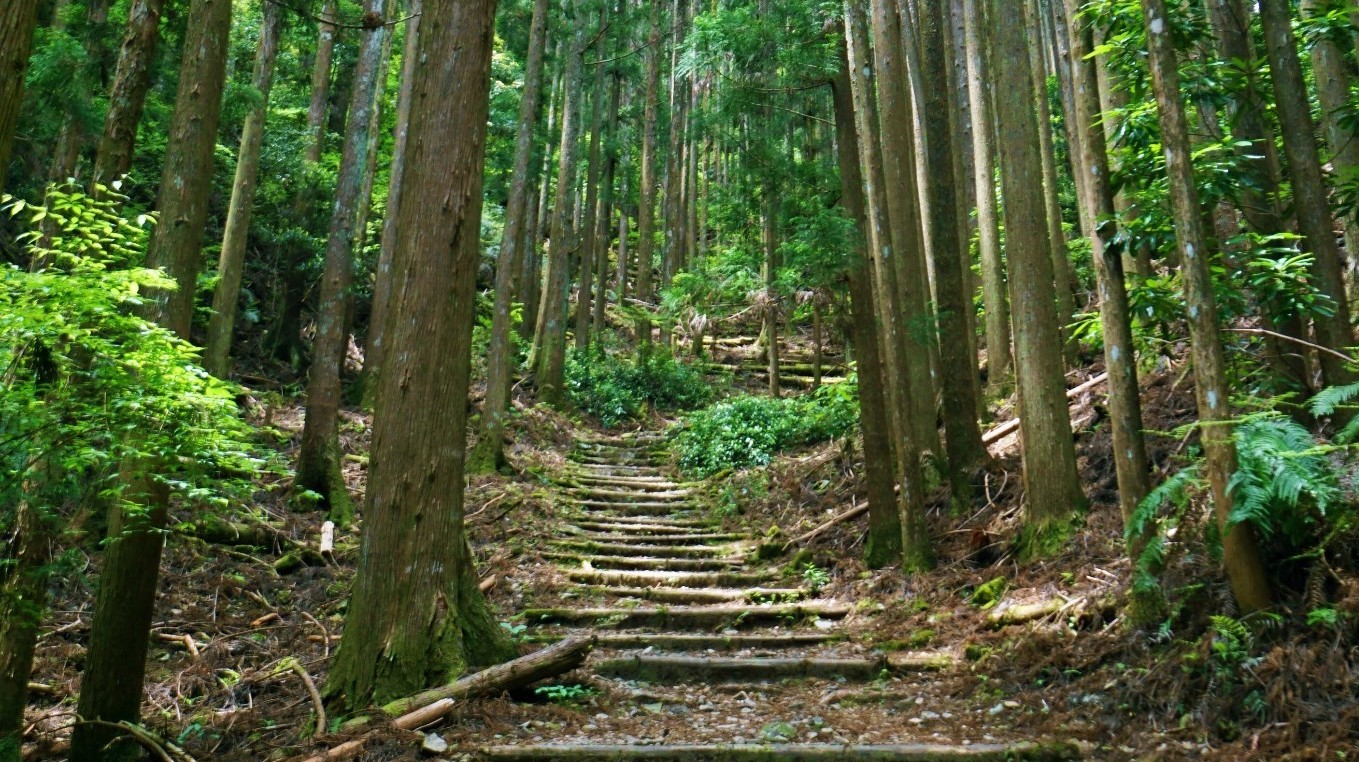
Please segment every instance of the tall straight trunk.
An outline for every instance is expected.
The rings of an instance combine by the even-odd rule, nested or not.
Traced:
[[[1313,122],[1293,31],[1289,3],[1284,0],[1262,0],[1259,4],[1279,120],[1289,171],[1298,226],[1314,259],[1311,274],[1314,286],[1334,302],[1333,314],[1312,316],[1318,344],[1344,353],[1354,342],[1348,301],[1345,294],[1342,261],[1334,233],[1335,226],[1322,178]],[[1353,382],[1355,376],[1345,362],[1324,351],[1319,354],[1324,384],[1337,385]]]
[[[528,209],[531,203],[531,169],[533,130],[537,115],[546,36],[548,0],[535,0],[531,22],[513,171],[500,252],[497,262],[491,340],[488,348],[486,394],[481,416],[480,435],[476,449],[469,458],[469,469],[496,470],[504,463],[503,444],[511,374],[511,311],[516,294],[514,286],[521,267],[521,248]]]
[[[385,75],[380,66],[385,37],[390,29],[382,23],[388,0],[365,0],[365,17],[380,20],[364,30],[354,80],[345,138],[329,229],[317,310],[317,327],[308,379],[306,407],[294,488],[313,491],[325,499],[331,520],[342,527],[353,520],[353,509],[343,477],[338,434],[338,418],[342,395],[341,375],[347,343],[345,308],[352,275],[358,205],[369,203],[361,194],[371,145],[370,136],[378,77]]]
[[[1073,119],[1083,155],[1081,165],[1087,168],[1084,204],[1099,223],[1091,232],[1092,256],[1098,284],[1105,364],[1110,378],[1107,383],[1113,454],[1118,482],[1120,506],[1125,526],[1129,524],[1134,510],[1150,490],[1150,476],[1143,433],[1137,370],[1124,276],[1104,134],[1099,122],[1098,86],[1095,65],[1090,56],[1093,51],[1093,34],[1078,15],[1079,0],[1067,0],[1074,106]],[[1141,554],[1140,542],[1133,546],[1134,561]]]
[[[1076,364],[1078,345],[1070,338],[1067,326],[1075,315],[1072,273],[1059,201],[1058,174],[1055,155],[1054,139],[1048,98],[1046,60],[1040,46],[1042,27],[1036,0],[1023,0],[1029,24],[1030,40],[1029,52],[1034,98],[1037,108],[1045,217],[1047,224],[1057,309],[1059,330],[1064,338],[1064,354],[1069,365]]]
[[[389,170],[389,188],[374,279],[372,313],[370,319],[364,359],[364,403],[369,406],[376,389],[376,380],[381,371],[385,328],[389,314],[388,307],[391,291],[391,263],[396,245],[397,225],[401,200],[401,186],[405,170],[414,75],[417,64],[420,18],[423,12],[423,0],[407,0],[406,13],[412,17],[407,21],[406,36],[402,57],[401,82],[398,97],[391,163]]]
[[[1318,37],[1313,44],[1311,58],[1318,97],[1321,106],[1322,122],[1330,153],[1330,161],[1338,178],[1350,179],[1359,174],[1359,136],[1343,116],[1350,106],[1349,95],[1352,78],[1342,50],[1334,41],[1324,35]],[[1352,268],[1359,259],[1359,215],[1352,212],[1342,220],[1346,252]],[[1325,13],[1328,4],[1322,0],[1302,0],[1302,12],[1309,16]]]
[[[995,392],[1003,390],[1010,380],[1012,368],[1010,313],[1005,280],[1005,268],[1000,249],[1000,222],[996,191],[996,160],[994,119],[992,109],[991,82],[986,45],[985,0],[964,0],[969,97],[973,119],[972,144],[978,225],[978,243],[981,267],[986,341],[988,386]]]
[[[1065,389],[1061,337],[1056,304],[1052,297],[1054,278],[1042,183],[1041,133],[1033,107],[1033,80],[1027,51],[1030,41],[1025,24],[1006,19],[1004,2],[989,0],[993,47],[991,61],[996,69],[996,120],[1000,127],[1000,157],[1006,225],[1006,245],[1016,353],[1020,425],[1027,510],[1028,551],[1041,552],[1051,549],[1049,543],[1061,535],[1085,502],[1078,476]]]
[[[583,242],[580,248],[580,269],[574,329],[574,345],[579,351],[589,347],[592,315],[592,290],[595,279],[596,261],[604,269],[596,251],[599,234],[596,224],[599,213],[600,184],[604,174],[602,167],[603,134],[607,83],[607,71],[603,64],[595,64],[596,68],[592,97],[591,117],[584,213],[582,224]],[[608,21],[607,5],[600,10],[600,29],[607,29]]]
[[[218,267],[219,281],[214,293],[213,308],[203,355],[205,369],[219,377],[226,377],[229,370],[229,357],[258,175],[258,168],[282,19],[282,9],[273,3],[265,3],[252,82],[260,98],[247,115],[240,142],[231,198]]]
[[[766,302],[763,317],[763,330],[766,346],[768,389],[771,396],[776,398],[781,396],[779,321],[780,315],[780,301],[776,289],[777,273],[780,266],[778,247],[778,222],[779,202],[776,189],[770,184],[764,188],[764,198],[761,219],[764,254],[764,287]]]
[[[900,302],[896,319],[904,323],[899,333],[904,348],[899,362],[904,362],[905,386],[906,424],[910,429],[915,448],[922,452],[940,452],[933,382],[929,372],[935,326],[928,308],[928,280],[925,270],[920,216],[915,202],[919,197],[916,182],[909,79],[902,56],[904,49],[898,12],[893,0],[872,0],[873,59],[879,98],[879,127],[893,254],[890,261],[896,271]],[[905,546],[908,557],[927,548],[923,522],[907,522],[914,539]]]
[[[637,275],[634,299],[649,304],[652,300],[652,265],[654,257],[655,237],[656,171],[657,125],[659,104],[660,50],[661,31],[660,2],[651,2],[649,15],[646,72],[643,84],[644,94],[643,129],[641,157],[638,217]],[[636,333],[644,353],[650,351],[651,335],[651,320],[644,318],[637,322]]]
[[[1095,57],[1101,118],[1107,148],[1113,149],[1121,124],[1118,113],[1129,105],[1129,94],[1109,64],[1108,54]],[[1143,244],[1133,250],[1124,252],[1125,271],[1134,272],[1142,280],[1153,275],[1150,246]],[[1139,213],[1126,191],[1120,189],[1115,195],[1115,208],[1120,218],[1129,219],[1136,217]],[[1105,44],[1105,30],[1097,27],[1094,31],[1096,49]],[[1118,172],[1119,166],[1111,166],[1111,171]]]
[[[967,80],[965,41],[965,21],[962,0],[946,0],[948,35],[946,46],[949,70],[949,86],[953,101],[953,169],[956,192],[960,194],[956,204],[965,303],[962,313],[964,335],[969,363],[968,382],[972,388],[971,395],[976,407],[973,415],[978,421],[985,415],[986,406],[981,384],[977,330],[977,317],[974,301],[978,288],[978,282],[971,265],[971,242],[975,225],[972,214],[976,199],[972,145],[972,117]]]
[[[869,50],[868,0],[846,0],[848,52],[853,63],[851,81],[861,153],[861,164],[865,171],[870,225],[876,233],[871,232],[876,287],[882,330],[883,370],[895,464],[894,476],[901,489],[898,506],[903,568],[914,571],[929,568],[933,563],[933,552],[925,521],[925,488],[921,465],[919,438],[912,428],[910,397],[914,392],[907,369],[908,363],[905,333],[912,328],[904,322],[903,294],[898,285],[897,253],[889,200],[891,185],[885,168],[886,141],[879,138],[878,131],[888,119],[876,109],[871,72],[882,74],[883,68],[869,63],[878,60],[877,49]],[[923,354],[916,354],[914,364],[919,365]]]
[[[541,166],[537,200],[532,216],[533,245],[525,248],[525,276],[523,284],[524,317],[520,336],[532,344],[529,364],[531,368],[536,365],[534,353],[537,349],[537,342],[533,341],[537,333],[538,318],[542,303],[542,253],[538,247],[546,238],[549,231],[551,219],[549,205],[549,197],[552,185],[551,167],[556,147],[550,137],[555,134],[557,118],[562,99],[562,67],[558,66],[549,101],[546,128],[547,140]],[[565,39],[559,39],[556,46],[556,58],[559,62],[563,57]]]
[[[1236,600],[1243,614],[1268,608],[1273,597],[1257,549],[1253,527],[1247,523],[1230,523],[1233,501],[1227,485],[1236,468],[1236,454],[1233,440],[1229,394],[1209,262],[1210,252],[1205,248],[1200,205],[1192,168],[1188,124],[1180,92],[1177,56],[1170,33],[1165,0],[1142,0],[1148,43],[1148,57],[1159,114],[1176,234],[1183,264],[1181,271],[1188,314],[1202,441],[1217,520],[1222,534],[1223,558]]]
[[[189,8],[176,104],[167,145],[158,202],[162,220],[153,233],[147,250],[147,267],[164,267],[176,280],[180,290],[156,305],[156,320],[164,327],[187,339],[193,308],[193,299],[213,174],[213,154],[224,86],[232,7],[230,0],[195,0]],[[77,711],[86,720],[138,722],[146,658],[169,505],[169,488],[153,476],[160,464],[146,459],[130,459],[121,465],[125,499],[143,508],[133,512],[115,506],[109,524],[109,541],[96,599],[94,617]],[[138,752],[129,744],[117,745],[111,755],[104,748],[121,733],[105,725],[79,724],[74,732],[70,758],[76,762],[133,758]]]
[[[1280,174],[1258,74],[1250,29],[1250,16],[1242,0],[1206,0],[1217,54],[1240,72],[1240,87],[1229,93],[1226,110],[1236,152],[1245,171],[1245,181],[1237,184],[1238,205],[1251,229],[1262,235],[1275,235],[1288,230],[1279,199]],[[1267,339],[1270,360],[1280,373],[1301,389],[1310,391],[1311,381],[1306,359],[1294,345],[1271,338]],[[1261,313],[1267,327],[1297,339],[1306,338],[1307,331],[1300,316],[1279,314],[1267,307]]]
[[[1037,0],[1040,19],[1050,37],[1051,59],[1050,71],[1056,75],[1061,96],[1064,130],[1068,145],[1067,152],[1068,163],[1066,167],[1071,173],[1077,196],[1077,218],[1080,235],[1090,236],[1096,224],[1089,209],[1080,202],[1087,196],[1085,181],[1089,171],[1083,164],[1082,136],[1075,126],[1075,99],[1068,15],[1063,0]],[[1072,278],[1072,288],[1078,288],[1079,284]]]
[[[12,526],[8,527],[6,540],[0,547],[6,563],[0,570],[0,760],[18,762],[21,758],[20,752],[28,690],[39,626],[46,611],[52,552],[56,534],[51,515],[29,503],[20,503],[14,513]]]
[[[386,86],[390,75],[392,52],[395,35],[392,25],[399,0],[388,0],[385,19],[388,26],[379,60],[376,84],[373,100],[375,104],[369,115],[370,125],[368,132],[369,145],[360,194],[361,201],[356,210],[355,235],[355,253],[361,253],[369,241],[368,225],[373,207],[372,199],[375,183],[381,138],[380,131],[387,106]],[[355,305],[352,294],[347,297],[346,332],[353,329]]]
[[[563,75],[564,88],[557,183],[552,218],[542,303],[535,332],[536,383],[541,399],[550,405],[559,406],[565,402],[564,385],[567,311],[571,269],[571,258],[577,247],[576,205],[581,101],[583,93],[583,59],[586,42],[585,10],[583,0],[573,0],[573,13],[567,24],[574,31]]]
[[[305,157],[311,163],[319,162],[323,150],[327,111],[330,98],[331,73],[335,45],[337,9],[337,0],[324,0],[320,17],[319,34],[312,74],[311,97],[307,120],[310,139]]]
[[[415,68],[408,163],[398,226],[401,232],[392,266],[393,287],[386,371],[379,376],[362,551],[342,639],[324,689],[331,703],[348,711],[388,701],[514,655],[480,591],[464,528],[464,444],[482,197],[482,183],[494,17],[494,0],[426,0],[419,43],[419,60],[447,62]]]
[[[927,192],[932,233],[930,257],[934,264],[940,347],[941,376],[949,382],[941,384],[948,470],[954,499],[964,506],[970,498],[974,472],[987,458],[976,414],[978,404],[970,378],[975,374],[975,356],[970,356],[967,314],[973,303],[966,285],[967,245],[961,238],[958,217],[959,200],[955,181],[953,120],[949,114],[954,102],[946,51],[947,19],[943,0],[921,0],[917,11],[921,44],[922,79],[931,83],[921,104],[927,139]]]
[[[618,127],[621,104],[622,74],[614,72],[610,93],[609,115],[606,133],[609,137],[606,152],[604,172],[595,227],[595,260],[598,264],[592,315],[593,330],[597,335],[603,331],[605,323],[607,277],[609,269],[609,243],[612,214],[614,203],[614,189],[619,161],[617,142],[619,132]]]
[[[619,205],[618,240],[616,283],[616,291],[617,303],[621,306],[626,304],[629,296],[629,275],[632,266],[629,237],[629,217],[627,203],[629,195],[629,185],[630,173],[628,163],[628,154],[624,153],[621,159],[621,167],[620,196],[622,200]]]
[[[99,68],[103,57],[102,50],[109,11],[109,0],[88,0],[83,31],[86,65],[80,70],[73,73],[73,79],[80,95],[70,103],[64,104],[67,110],[54,147],[48,177],[51,183],[60,183],[75,177],[80,158],[88,139],[85,123],[79,111],[89,107],[94,92],[102,87]]]
[[[151,68],[156,53],[163,0],[133,0],[128,9],[127,26],[121,44],[116,71],[110,93],[108,110],[98,144],[92,178],[92,187],[110,184],[129,170],[138,129],[151,79]]]
[[[669,93],[669,116],[668,135],[669,139],[662,196],[662,234],[663,242],[659,289],[663,291],[668,288],[679,269],[682,256],[683,140],[687,101],[679,97],[682,80],[678,70],[678,56],[686,28],[685,17],[689,4],[688,0],[672,0]],[[658,332],[660,343],[669,347],[674,316],[662,318]],[[766,3],[760,3],[761,10],[766,7]]]
[[[865,563],[871,568],[880,568],[891,563],[899,556],[901,536],[893,485],[893,465],[886,402],[882,382],[879,342],[881,331],[872,282],[872,264],[860,153],[847,55],[846,66],[832,81],[836,129],[836,141],[842,191],[842,202],[848,215],[856,224],[860,236],[848,271],[854,344],[859,374],[859,401],[863,435],[869,524],[865,545]]]
[[[37,3],[32,0],[5,0],[0,7],[0,71],[5,72],[0,78],[0,193],[3,193],[8,173],[10,156],[23,101],[24,76],[28,66],[36,23]]]

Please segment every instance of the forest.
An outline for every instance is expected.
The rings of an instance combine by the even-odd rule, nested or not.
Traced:
[[[1359,7],[1335,0],[0,0],[0,761],[647,760],[772,761],[1342,760],[1359,758],[1359,344]]]

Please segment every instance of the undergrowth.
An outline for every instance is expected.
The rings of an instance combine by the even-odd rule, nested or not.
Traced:
[[[742,469],[768,464],[776,453],[794,447],[827,441],[848,433],[858,422],[857,386],[852,380],[845,383],[825,386],[810,394],[791,398],[773,398],[762,396],[742,396],[729,399],[690,414],[673,437],[674,447],[679,456],[679,466],[686,474],[705,477],[727,469]]]
[[[593,351],[575,351],[568,358],[566,369],[566,389],[569,400],[576,409],[598,419],[604,426],[612,428],[628,421],[642,418],[649,409],[672,411],[698,408],[713,400],[713,388],[704,377],[701,371],[662,352],[654,352],[634,361],[625,356]]]

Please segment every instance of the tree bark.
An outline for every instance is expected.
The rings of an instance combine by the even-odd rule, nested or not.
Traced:
[[[0,193],[4,192],[12,146],[23,102],[23,87],[30,56],[36,22],[37,3],[32,0],[6,0],[0,7]]]
[[[924,89],[923,118],[926,131],[928,195],[932,234],[930,255],[934,265],[942,376],[949,381],[941,384],[946,453],[953,498],[958,506],[969,504],[975,471],[987,458],[976,415],[978,404],[970,378],[975,374],[975,357],[969,355],[967,311],[973,306],[966,284],[967,248],[960,235],[954,168],[955,144],[951,111],[954,101],[947,64],[946,39],[949,34],[944,0],[920,0],[918,11],[919,35],[922,45],[922,78],[932,85]]]
[[[583,60],[586,43],[585,5],[582,0],[573,0],[573,12],[568,24],[573,36],[565,63],[561,137],[557,181],[547,256],[547,272],[535,335],[536,383],[541,399],[549,405],[560,406],[565,402],[564,378],[565,374],[566,332],[572,254],[577,250],[579,226],[576,222],[578,160],[581,105],[583,90]]]
[[[1027,50],[1030,41],[1025,25],[1006,18],[1004,2],[991,0],[989,7],[993,45],[991,62],[996,65],[996,120],[1000,127],[1000,157],[1005,215],[1010,298],[1012,305],[1027,512],[1028,551],[1047,551],[1085,503],[1078,476],[1065,389],[1061,337],[1056,304],[1052,297],[1054,275],[1043,193],[1041,135],[1033,107],[1033,81]]]
[[[308,111],[307,124],[311,138],[305,159],[312,164],[320,162],[324,141],[327,111],[330,97],[331,74],[335,44],[337,8],[337,0],[325,0],[322,7],[317,46],[312,75],[311,99]]]
[[[369,203],[362,195],[364,177],[372,144],[370,138],[378,77],[386,75],[380,68],[385,35],[390,31],[382,22],[388,0],[365,0],[365,17],[379,20],[364,30],[353,86],[345,138],[329,229],[317,311],[317,327],[308,379],[305,420],[298,457],[294,487],[319,493],[328,507],[330,519],[342,528],[353,520],[353,509],[343,478],[338,432],[338,417],[342,396],[341,376],[347,343],[345,320],[347,295],[352,279],[358,205]]]
[[[1260,560],[1252,525],[1229,522],[1233,501],[1226,486],[1236,466],[1227,380],[1207,252],[1205,248],[1200,205],[1192,169],[1188,125],[1181,96],[1176,52],[1170,35],[1165,0],[1142,0],[1153,88],[1158,106],[1176,234],[1183,264],[1182,269],[1191,340],[1202,441],[1217,520],[1222,533],[1223,558],[1237,603],[1244,614],[1270,607],[1272,594]]]
[[[398,229],[402,232],[393,260],[387,371],[379,376],[362,553],[340,647],[327,680],[326,693],[331,702],[346,710],[397,699],[432,685],[447,683],[472,667],[499,662],[515,655],[478,589],[464,527],[464,453],[471,336],[478,255],[494,11],[493,0],[426,0],[419,45],[419,60],[444,64],[416,67],[407,164]]]
[[[1069,21],[1075,129],[1083,155],[1080,164],[1088,169],[1083,187],[1087,195],[1082,202],[1096,222],[1090,236],[1099,297],[1105,363],[1108,374],[1109,406],[1113,454],[1119,490],[1120,507],[1125,526],[1129,525],[1135,509],[1150,490],[1150,476],[1143,434],[1137,369],[1120,248],[1104,132],[1099,122],[1098,86],[1093,53],[1093,34],[1079,16],[1079,0],[1067,0]],[[1142,549],[1140,541],[1131,550],[1135,562]]]
[[[1343,117],[1350,105],[1349,97],[1351,78],[1344,53],[1334,41],[1322,35],[1315,42],[1312,48],[1311,57],[1325,135],[1330,149],[1330,162],[1338,178],[1348,179],[1359,176],[1359,137]],[[1342,220],[1346,252],[1351,269],[1359,260],[1359,216],[1352,212]],[[1325,12],[1327,4],[1324,0],[1303,0],[1301,6],[1304,14],[1309,15]],[[1350,292],[1354,294],[1353,283]]]
[[[48,175],[49,182],[59,184],[75,177],[82,152],[88,139],[85,123],[80,112],[90,107],[94,93],[105,85],[100,80],[99,71],[110,4],[107,0],[88,0],[83,28],[81,30],[86,57],[85,66],[72,74],[79,96],[64,105],[66,110],[53,152]]]
[[[637,273],[634,294],[634,299],[647,303],[652,302],[652,270],[655,242],[655,226],[656,180],[655,176],[660,66],[660,43],[661,35],[660,2],[651,2],[650,7],[646,70],[644,83],[643,139],[641,156],[638,221]],[[643,318],[637,322],[635,329],[643,354],[650,351],[652,325],[649,319]]]
[[[495,470],[504,464],[503,442],[510,387],[511,359],[511,311],[515,294],[515,282],[519,275],[523,232],[530,203],[532,144],[542,78],[543,54],[546,44],[547,0],[535,0],[530,27],[523,95],[521,102],[514,165],[500,252],[497,263],[491,337],[487,357],[486,395],[481,414],[480,437],[468,464],[471,470]]]
[[[115,181],[129,170],[138,129],[151,79],[151,69],[157,46],[163,0],[133,0],[128,10],[127,27],[121,44],[117,67],[109,99],[109,106],[96,154],[92,183],[95,188]]]
[[[229,358],[258,175],[258,168],[282,19],[282,9],[274,3],[265,3],[252,82],[260,99],[247,115],[241,138],[232,192],[218,267],[219,280],[214,295],[213,304],[203,356],[205,369],[217,376],[225,378],[229,370]]]
[[[1289,169],[1295,211],[1300,231],[1314,260],[1311,271],[1313,285],[1333,301],[1333,314],[1312,316],[1317,342],[1325,347],[1343,352],[1354,343],[1348,302],[1345,293],[1341,258],[1334,233],[1335,227],[1322,178],[1313,122],[1293,31],[1289,4],[1284,0],[1260,0],[1260,10],[1279,120]],[[1319,356],[1324,384],[1334,386],[1352,382],[1355,376],[1346,363],[1323,351]]]
[[[595,281],[596,261],[599,268],[604,269],[596,251],[599,234],[596,223],[599,213],[600,184],[605,174],[601,167],[607,81],[607,73],[603,64],[595,64],[596,68],[592,97],[590,133],[584,215],[582,230],[584,237],[580,250],[580,270],[574,328],[574,345],[577,350],[584,350],[589,346],[592,315],[592,300],[591,291]],[[608,22],[607,5],[600,8],[600,27],[607,30]]]
[[[865,545],[865,563],[871,568],[882,568],[899,558],[901,536],[893,485],[892,452],[887,423],[888,415],[882,381],[879,341],[881,329],[873,293],[868,223],[852,92],[849,73],[850,65],[847,51],[845,69],[832,80],[835,114],[838,159],[845,211],[858,227],[860,237],[848,271],[854,339],[859,373],[859,401],[864,447],[869,524]]]
[[[594,260],[598,263],[592,314],[593,330],[597,336],[604,330],[607,299],[606,294],[609,266],[609,245],[612,215],[614,204],[614,190],[619,162],[617,142],[621,92],[622,74],[614,72],[611,90],[608,123],[606,129],[609,141],[606,147],[605,163],[594,236],[595,242]]]
[[[406,165],[405,158],[408,141],[413,81],[417,60],[420,21],[423,10],[423,0],[407,0],[406,10],[412,17],[408,22],[402,60],[401,82],[398,97],[391,163],[389,170],[389,187],[381,237],[379,255],[374,278],[373,301],[364,361],[364,404],[371,407],[372,397],[375,392],[377,378],[381,371],[385,329],[391,290],[391,262],[396,243],[397,228],[401,199],[401,187]]]
[[[1000,249],[1000,230],[999,209],[996,197],[995,135],[990,88],[991,78],[988,65],[984,0],[963,0],[965,9],[968,88],[973,121],[974,181],[977,207],[978,241],[981,266],[986,342],[988,387],[997,395],[1007,386],[1011,378],[1012,364],[1009,302],[1005,281],[1005,268]]]
[[[50,516],[31,504],[22,502],[18,507],[5,544],[0,546],[7,563],[0,570],[0,760],[19,760],[28,689],[39,625],[46,610],[48,591],[49,565],[55,533]]]

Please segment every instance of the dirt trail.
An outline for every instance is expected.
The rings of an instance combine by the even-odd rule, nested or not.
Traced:
[[[789,574],[774,563],[756,561],[757,537],[719,525],[702,511],[695,490],[670,470],[660,434],[643,433],[606,439],[579,439],[568,465],[556,476],[564,509],[545,556],[558,566],[557,605],[525,611],[530,636],[541,641],[582,631],[596,636],[598,647],[584,669],[566,678],[598,690],[594,708],[581,712],[582,722],[523,723],[522,732],[481,750],[481,757],[494,760],[1050,760],[1078,758],[1075,746],[1026,737],[1000,722],[993,729],[984,710],[959,701],[922,705],[940,671],[954,669],[958,656],[948,651],[882,653],[851,636],[845,621],[855,616],[855,602],[824,597],[813,575]]]

